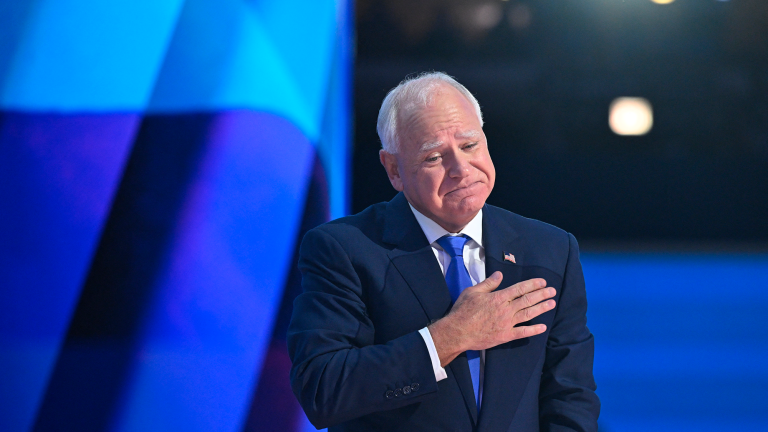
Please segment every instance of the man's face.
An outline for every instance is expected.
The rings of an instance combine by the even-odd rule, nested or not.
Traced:
[[[401,139],[399,152],[393,155],[381,150],[380,158],[395,189],[403,192],[413,207],[423,214],[436,222],[449,232],[458,232],[477,214],[484,204],[494,186],[495,170],[488,151],[486,138],[472,104],[452,86],[442,83],[431,104],[426,107],[401,115],[398,120]]]

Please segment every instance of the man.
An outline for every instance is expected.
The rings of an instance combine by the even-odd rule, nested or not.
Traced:
[[[383,101],[377,126],[383,146],[379,157],[394,188],[399,192],[392,201],[371,206],[359,214],[322,225],[306,234],[300,252],[303,292],[296,300],[288,334],[292,388],[313,425],[340,431],[596,431],[599,405],[592,373],[593,338],[586,326],[586,296],[576,240],[558,228],[484,204],[494,186],[495,172],[482,128],[482,116],[476,100],[462,85],[443,73],[429,73],[400,83]]]

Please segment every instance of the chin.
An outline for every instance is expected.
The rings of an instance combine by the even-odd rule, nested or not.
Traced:
[[[485,203],[487,196],[485,197],[474,195],[475,196],[466,197],[456,202],[449,203],[448,208],[457,214],[462,214],[474,216],[474,214],[482,208]]]
[[[452,205],[443,206],[444,210],[443,213],[446,217],[444,218],[456,226],[464,226],[472,219],[483,206],[485,200],[475,199],[471,200],[471,202],[466,202],[469,200],[465,199],[458,203],[452,203]]]

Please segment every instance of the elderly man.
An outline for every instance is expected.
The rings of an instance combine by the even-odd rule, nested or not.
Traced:
[[[379,156],[392,185],[399,193],[390,202],[373,205],[359,214],[327,223],[309,232],[302,242],[299,265],[302,275],[303,292],[296,300],[288,335],[292,388],[313,425],[340,431],[596,431],[599,408],[592,371],[594,339],[586,326],[586,295],[576,239],[561,229],[485,204],[494,185],[495,172],[483,131],[480,107],[468,89],[443,73],[428,73],[402,82],[386,96],[379,115],[378,130],[383,146]]]

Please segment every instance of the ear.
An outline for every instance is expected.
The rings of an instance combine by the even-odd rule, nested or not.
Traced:
[[[393,187],[399,192],[403,191],[403,183],[399,173],[398,164],[397,160],[396,155],[389,153],[382,149],[379,153],[381,163],[385,169],[387,173],[389,179]]]

